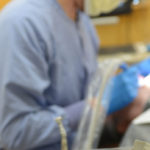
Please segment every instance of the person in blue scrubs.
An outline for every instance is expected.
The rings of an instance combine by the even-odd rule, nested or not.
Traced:
[[[55,120],[59,116],[63,117],[63,124],[67,132],[69,146],[71,146],[73,137],[78,125],[82,111],[84,107],[84,101],[88,85],[96,69],[97,65],[96,59],[99,46],[99,41],[93,26],[88,16],[83,12],[84,0],[14,0],[0,13],[0,147],[9,150],[60,150],[60,142],[61,138],[58,126]]]
[[[58,126],[55,120],[58,116],[63,116],[63,125],[64,125],[68,135],[69,144],[71,145],[72,140],[71,140],[78,124],[84,105],[84,100],[88,83],[92,75],[96,69],[96,60],[99,43],[97,36],[88,16],[83,13],[83,0],[14,0],[0,13],[0,96],[0,147],[9,150],[60,150],[60,140],[61,138]]]

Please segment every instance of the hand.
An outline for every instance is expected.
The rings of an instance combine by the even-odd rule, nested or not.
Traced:
[[[110,97],[110,105],[108,110],[108,114],[111,114],[122,109],[127,106],[137,97],[138,93],[138,70],[135,68],[130,68],[125,71],[114,77],[112,81],[113,81],[113,85]]]
[[[150,87],[143,86],[138,89],[138,93],[137,97],[133,100],[133,102],[128,105],[128,106],[121,110],[117,112],[112,115],[113,121],[115,122],[117,130],[120,133],[124,133],[126,130],[128,126],[131,122],[133,120],[143,112],[145,105],[149,99],[150,97]]]

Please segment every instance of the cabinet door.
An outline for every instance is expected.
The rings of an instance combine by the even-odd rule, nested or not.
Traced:
[[[120,22],[116,24],[108,25],[97,25],[96,28],[101,42],[101,46],[105,47],[106,46],[111,46],[124,45],[133,44],[139,42],[150,43],[150,0],[144,0],[138,5],[136,5],[132,6],[133,11],[129,14],[121,15],[119,16],[120,20]]]

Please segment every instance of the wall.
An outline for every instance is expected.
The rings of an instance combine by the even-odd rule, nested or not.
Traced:
[[[120,21],[118,24],[110,25],[97,25],[96,28],[98,33],[101,40],[101,46],[110,46],[123,45],[135,43],[140,42],[150,43],[150,0],[144,0],[146,1],[139,5],[133,7],[133,11],[131,14],[123,15],[120,16]]]

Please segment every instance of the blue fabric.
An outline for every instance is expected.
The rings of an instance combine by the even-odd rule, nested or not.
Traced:
[[[0,145],[8,150],[26,150],[33,149],[44,150],[44,148],[56,150],[60,149],[60,136],[58,126],[55,121],[56,116],[62,116],[64,119],[63,123],[68,133],[68,137],[72,137],[72,127],[70,126],[69,119],[66,109],[67,107],[83,100],[85,96],[87,84],[96,68],[96,57],[99,44],[95,31],[88,17],[84,13],[79,12],[78,17],[78,21],[74,22],[66,16],[64,12],[55,0],[14,0],[1,12],[0,19],[0,97]]]
[[[77,129],[79,124],[78,123],[81,118],[83,111],[85,107],[85,101],[81,101],[83,102],[78,102],[78,103],[71,105],[69,105],[66,109],[66,113],[69,120],[71,126],[73,130],[76,130]]]
[[[123,108],[132,102],[137,95],[138,93],[138,75],[140,75],[147,76],[149,73],[150,75],[150,58],[148,58],[136,64],[129,67],[124,63],[119,67],[123,69],[123,72],[115,77],[114,77],[113,81],[114,83],[112,87],[111,97],[110,99],[110,103],[108,111],[108,114],[110,114]]]
[[[133,67],[132,67],[130,68],[129,68],[125,71],[119,74],[113,78],[113,85],[112,87],[110,99],[108,112],[106,113],[110,114],[119,110],[120,110],[125,107],[132,102],[137,95],[138,93],[138,73],[139,73],[137,68]]]
[[[124,62],[118,67],[124,71],[128,69],[130,67]]]
[[[146,75],[150,74],[150,58],[148,58],[140,62],[135,65],[131,66],[134,67],[136,67],[138,70],[140,75],[144,76],[148,76]]]

